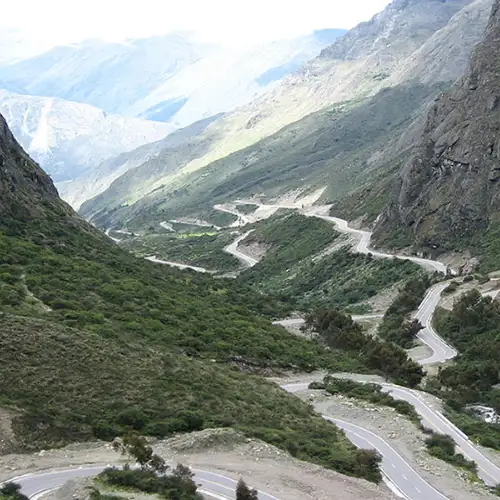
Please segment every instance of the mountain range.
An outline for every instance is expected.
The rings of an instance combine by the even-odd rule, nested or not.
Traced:
[[[141,224],[148,220],[200,211],[211,202],[243,195],[262,195],[273,196],[297,189],[306,190],[326,186],[322,200],[334,202],[379,173],[379,167],[387,167],[393,173],[400,164],[391,162],[402,154],[409,154],[415,138],[422,126],[427,107],[442,90],[463,74],[474,45],[482,38],[493,0],[396,0],[369,22],[361,24],[336,41],[298,72],[286,78],[274,89],[246,105],[215,120],[202,133],[175,147],[168,145],[159,155],[163,160],[153,164],[146,157],[144,164],[126,172],[105,191],[82,206],[82,213],[101,224]]]
[[[68,46],[58,47],[30,58],[19,59],[12,50],[12,60],[0,60],[0,109],[23,146],[51,174],[66,197],[67,187],[58,183],[87,177],[88,170],[101,171],[100,163],[120,154],[164,137],[173,130],[233,109],[272,88],[285,76],[298,68],[344,32],[344,30],[321,30],[295,39],[277,41],[255,48],[234,50],[196,42],[189,34],[174,34],[114,43],[92,40]],[[69,194],[67,199],[79,206],[76,195]],[[99,193],[88,188],[88,197]]]

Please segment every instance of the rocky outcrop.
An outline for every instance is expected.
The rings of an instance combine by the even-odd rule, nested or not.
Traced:
[[[466,240],[483,232],[500,214],[500,0],[495,0],[490,19],[484,38],[475,50],[465,76],[449,91],[440,96],[429,111],[427,122],[415,154],[402,170],[395,195],[376,227],[375,238],[380,242],[390,243],[389,238],[396,232],[405,232],[417,246],[429,248],[439,252],[448,250],[454,242]]]

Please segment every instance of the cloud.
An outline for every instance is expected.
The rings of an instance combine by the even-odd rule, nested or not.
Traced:
[[[254,43],[293,36],[324,28],[349,28],[360,22],[369,18],[388,4],[390,0],[309,0],[305,1],[283,0],[256,0],[250,1],[232,0],[84,0],[17,0],[2,7],[2,23],[8,22],[11,27],[17,27],[37,38],[54,43],[66,43],[87,38],[99,38],[112,41],[177,31],[191,31],[206,40],[228,44]]]

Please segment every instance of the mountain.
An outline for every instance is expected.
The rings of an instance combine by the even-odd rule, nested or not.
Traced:
[[[165,149],[163,164],[152,169],[148,162],[125,174],[100,195],[82,206],[82,212],[87,216],[99,214],[96,222],[105,223],[110,212],[113,224],[136,219],[138,224],[169,214],[201,209],[200,204],[241,195],[258,194],[276,195],[295,189],[308,189],[327,186],[322,201],[333,201],[369,178],[377,168],[388,164],[403,151],[407,155],[420,128],[427,105],[442,87],[462,75],[473,47],[484,30],[492,0],[447,1],[425,0],[402,1],[396,0],[368,23],[363,23],[338,40],[299,72],[287,78],[275,89],[247,105],[216,120],[201,134],[176,148]],[[412,122],[411,133],[406,131]]]
[[[219,117],[215,116],[198,122],[187,127],[173,132],[163,139],[142,146],[134,150],[106,160],[102,163],[97,163],[82,174],[74,176],[71,180],[60,182],[57,185],[61,197],[78,211],[82,203],[106,190],[116,180],[129,171],[147,162],[152,165],[162,165],[165,160],[165,151],[179,146],[185,142],[201,133],[213,121]]]
[[[26,150],[43,166],[56,182],[72,179],[79,175],[84,175],[91,166],[99,165],[103,161],[142,145],[165,137],[172,129],[169,125],[150,121],[107,114],[99,109],[88,105],[56,99],[16,94],[0,89],[0,109],[16,137]]]
[[[424,129],[419,139],[415,153],[402,169],[398,179],[395,194],[377,225],[375,235],[380,244],[390,244],[395,235],[406,243],[412,244],[419,250],[430,253],[439,253],[468,250],[483,256],[482,269],[497,269],[500,244],[498,236],[500,211],[499,199],[500,159],[500,0],[495,0],[484,38],[476,48],[464,77],[449,90],[440,96],[429,111]]]
[[[3,422],[12,418],[11,449],[24,450],[98,438],[109,440],[131,429],[159,437],[211,427],[233,427],[308,460],[350,475],[381,481],[376,454],[356,449],[336,427],[315,414],[309,405],[264,378],[243,372],[275,373],[281,370],[344,369],[353,371],[364,368],[359,353],[335,352],[272,325],[270,320],[256,313],[272,306],[267,298],[238,287],[234,280],[223,280],[176,270],[134,258],[77,215],[68,205],[60,200],[49,176],[21,149],[0,114],[0,379],[0,406]]]
[[[72,45],[58,47],[32,58],[8,65],[0,69],[0,75],[8,81],[14,82],[28,94],[54,97],[93,105],[110,113],[125,114],[127,109],[137,100],[155,89],[159,82],[164,81],[218,48],[200,44],[196,45],[180,34],[174,34],[118,43],[110,43],[98,40],[90,40]]]
[[[188,34],[173,34],[132,40],[122,43],[109,43],[93,40],[70,46],[58,47],[39,56],[0,68],[0,79],[13,83],[29,94],[54,97],[85,103],[101,108],[107,112],[167,122],[178,128],[242,105],[273,86],[286,75],[294,71],[346,31],[331,29],[317,32],[291,40],[282,40],[246,50],[233,50],[197,42]]]

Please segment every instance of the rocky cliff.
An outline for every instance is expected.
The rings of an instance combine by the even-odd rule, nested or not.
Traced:
[[[403,233],[415,246],[438,253],[471,246],[474,238],[480,238],[499,221],[500,212],[500,0],[495,0],[484,38],[475,49],[465,76],[447,92],[440,96],[429,111],[426,125],[415,153],[401,171],[395,195],[378,223],[375,234],[378,241],[389,245],[394,235]]]

